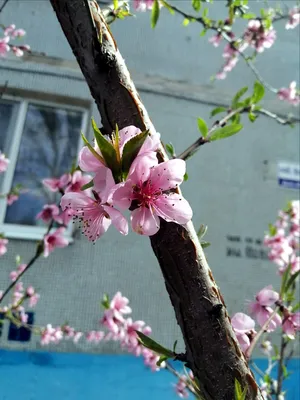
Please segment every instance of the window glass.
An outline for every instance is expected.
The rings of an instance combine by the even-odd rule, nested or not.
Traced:
[[[4,223],[26,225],[43,225],[42,221],[36,220],[36,216],[43,206],[43,205],[56,202],[59,199],[57,195],[46,190],[41,182],[42,179],[52,177],[58,177],[70,169],[73,163],[77,161],[77,154],[80,135],[82,116],[82,112],[78,111],[73,111],[51,107],[33,104],[29,104],[20,145],[18,157],[13,179],[12,187],[20,183],[27,191],[22,192],[18,201],[7,207],[5,219]]]

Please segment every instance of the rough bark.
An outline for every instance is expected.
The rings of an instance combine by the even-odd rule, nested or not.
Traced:
[[[158,233],[150,238],[152,247],[160,265],[168,292],[185,341],[187,362],[199,382],[202,396],[207,400],[234,400],[234,383],[236,377],[243,388],[247,387],[247,400],[261,400],[262,397],[233,332],[228,314],[221,294],[214,279],[196,235],[192,222],[185,227],[161,220],[161,227]],[[147,128],[153,134],[155,130],[130,77],[128,70],[102,14],[95,1],[79,0],[50,0],[66,37],[71,47],[98,107],[105,133],[111,133],[117,123],[120,129],[133,124],[143,130]],[[168,159],[162,147],[159,153],[160,161]]]

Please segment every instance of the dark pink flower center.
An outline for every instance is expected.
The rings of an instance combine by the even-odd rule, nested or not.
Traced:
[[[138,185],[134,186],[133,191],[133,200],[137,201],[138,205],[143,207],[144,206],[148,207],[152,205],[162,193],[162,191],[160,190],[155,189],[152,185],[151,180],[148,180],[148,181],[141,183]]]

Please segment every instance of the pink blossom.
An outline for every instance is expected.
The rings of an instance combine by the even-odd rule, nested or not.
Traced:
[[[66,193],[61,200],[61,206],[63,210],[70,209],[74,212],[75,218],[77,217],[82,223],[83,234],[91,241],[95,241],[104,234],[112,223],[120,233],[127,236],[128,230],[128,225],[126,220],[120,212],[113,207],[105,203],[103,204],[96,191],[93,191],[96,200],[94,200],[83,193]]]
[[[271,25],[270,29],[265,28],[260,20],[250,20],[246,31],[243,37],[246,43],[248,43],[251,47],[255,48],[257,52],[261,53],[266,49],[271,47],[274,43],[276,38],[276,32]]]
[[[157,361],[158,362],[160,357],[156,354],[150,350],[146,348],[143,348],[142,350],[142,354],[144,358],[144,364],[150,368],[153,372],[159,371],[161,368],[165,368],[165,362],[162,362],[160,366],[157,365]]]
[[[159,216],[167,221],[172,221],[181,224],[187,223],[192,217],[192,211],[188,202],[177,193],[170,193],[169,190],[177,188],[182,183],[185,172],[185,161],[177,159],[167,161],[160,164],[147,158],[141,157],[130,169],[126,183],[121,183],[113,195],[113,203],[123,209],[129,208],[132,202],[137,207],[131,214],[131,222],[133,230],[140,234],[149,236],[153,235],[159,230],[160,224]]]
[[[20,48],[21,47],[15,46],[10,47],[12,48],[12,50],[16,57],[22,57],[24,55],[24,51]]]
[[[154,2],[154,0],[133,0],[133,6],[136,11],[140,11],[145,12],[143,11],[151,10],[153,6]]]
[[[231,322],[234,330],[236,334],[237,339],[240,345],[243,352],[246,353],[250,346],[252,340],[256,333],[255,328],[255,321],[247,315],[243,313],[237,313],[232,317]]]
[[[7,194],[7,203],[9,206],[13,204],[13,203],[19,199],[19,196],[15,194],[9,193],[11,194]]]
[[[74,212],[70,209],[65,209],[60,215],[55,218],[56,221],[61,224],[66,225],[64,226],[68,225],[71,220],[74,216]]]
[[[20,264],[17,269],[18,273],[19,274],[20,274],[26,269],[27,265],[25,264]]]
[[[102,324],[108,328],[112,333],[116,335],[120,334],[120,328],[123,327],[124,321],[125,321],[121,313],[116,310],[112,309],[109,309],[105,310],[104,315],[101,321],[101,325]],[[121,332],[122,334],[122,338],[124,337],[123,332]]]
[[[85,185],[91,181],[92,179],[93,178],[89,175],[87,175],[83,176],[81,172],[82,171],[75,171],[72,176],[70,184],[66,187],[65,192],[81,192],[81,187]]]
[[[10,278],[12,282],[15,282],[18,276],[19,275],[17,271],[11,271],[9,275],[9,279]]]
[[[177,394],[180,398],[187,398],[189,397],[189,393],[187,389],[186,379],[183,375],[179,380],[175,386],[175,390]]]
[[[37,303],[40,297],[40,295],[39,294],[35,292],[34,288],[31,286],[29,286],[26,290],[26,294],[29,298],[29,307],[34,307]]]
[[[43,330],[41,336],[41,345],[47,345],[53,342],[54,343],[56,344],[60,342],[63,338],[63,333],[60,327],[54,328],[53,328],[51,324],[48,324]]]
[[[296,6],[297,7],[292,8],[289,13],[289,19],[287,23],[286,24],[286,29],[293,29],[299,24],[300,20],[300,8]]]
[[[12,35],[16,28],[15,24],[12,24],[7,27],[6,28],[4,31],[4,35],[7,36],[12,36]]]
[[[10,38],[9,37],[5,37],[1,39],[0,40],[0,55],[1,57],[5,57],[9,51],[10,50],[10,46],[8,44]],[[1,153],[0,156],[1,158]]]
[[[279,294],[273,290],[272,286],[270,285],[261,290],[261,291],[257,293],[256,297],[256,301],[262,306],[271,306],[275,304],[278,300],[279,298]]]
[[[6,247],[8,243],[8,239],[4,238],[1,238],[0,236],[0,256],[4,255],[7,251],[7,247]]]
[[[89,342],[93,342],[98,343],[103,339],[105,334],[104,333],[103,331],[93,331],[95,330],[88,332],[86,335],[86,340]]]
[[[36,219],[42,219],[45,223],[49,223],[52,219],[57,220],[57,218],[59,214],[59,208],[54,204],[47,204],[45,205],[44,205],[42,210],[41,212],[37,214]]]
[[[295,313],[291,314],[288,317],[284,319],[282,327],[283,327],[283,330],[287,336],[291,339],[295,339],[295,335],[297,331],[300,331],[300,312]]]
[[[0,150],[0,173],[6,171],[7,167],[9,163],[9,159],[5,157],[4,152],[3,154]],[[0,41],[0,56],[1,54],[1,39]]]
[[[222,40],[222,35],[220,33],[216,33],[218,34],[212,36],[209,40],[209,41],[214,47],[218,47],[220,43]]]
[[[282,88],[277,92],[279,100],[284,100],[295,106],[297,106],[299,103],[300,105],[300,97],[298,93],[297,92],[296,86],[296,82],[294,81],[290,83],[289,88]]]
[[[262,327],[267,321],[271,316],[274,310],[270,307],[261,305],[257,302],[253,302],[249,304],[249,311],[251,315],[255,317],[259,325]],[[276,313],[272,319],[269,323],[267,328],[266,331],[269,332],[273,331],[280,325],[282,321],[280,316]]]
[[[132,312],[132,309],[128,306],[129,302],[128,298],[122,296],[121,292],[117,292],[113,298],[110,303],[110,309],[116,310],[117,311],[122,314],[128,314]]]
[[[126,318],[124,325],[125,337],[122,342],[123,346],[127,346],[131,349],[135,349],[139,344],[138,337],[136,331],[142,331],[143,326],[144,328],[145,322],[143,321],[134,321],[130,318],[128,318],[127,320]]]
[[[68,185],[71,179],[71,175],[69,174],[64,174],[59,178],[47,178],[42,180],[42,182],[46,188],[47,187],[50,191],[54,192],[58,192],[56,191],[62,190]]]
[[[54,249],[58,247],[61,248],[68,246],[69,242],[63,235],[65,231],[65,227],[62,227],[57,229],[54,233],[50,233],[44,236],[44,257],[48,257],[50,253],[54,251]]]
[[[18,29],[14,30],[11,36],[15,38],[20,38],[26,35],[26,31],[23,29]]]

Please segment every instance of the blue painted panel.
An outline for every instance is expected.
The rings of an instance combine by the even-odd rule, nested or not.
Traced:
[[[0,350],[0,400],[7,400],[92,400],[96,399],[103,400],[179,400],[172,385],[177,381],[166,371],[154,373],[144,366],[141,359],[127,355],[104,355],[51,353],[45,352],[21,352]],[[288,395],[286,400],[299,400],[300,359],[290,361],[289,369],[294,372],[287,382]],[[266,364],[265,360],[257,360],[257,364],[262,370]]]

